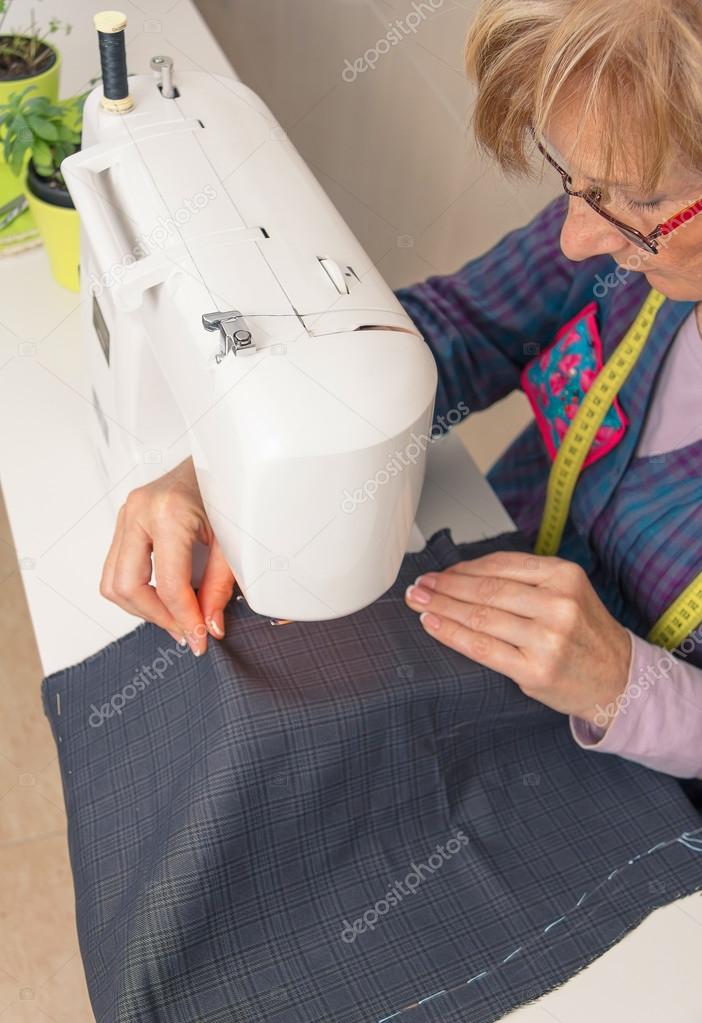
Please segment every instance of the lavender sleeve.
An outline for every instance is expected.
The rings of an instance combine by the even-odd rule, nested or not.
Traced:
[[[613,753],[661,772],[681,778],[702,778],[702,670],[627,630],[631,636],[632,647],[627,686],[617,701],[617,711],[606,729],[570,715],[570,726],[573,737],[581,748],[599,752]]]

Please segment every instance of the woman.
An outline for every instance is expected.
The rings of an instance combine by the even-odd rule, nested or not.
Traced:
[[[702,119],[702,9],[697,0],[515,0],[483,0],[467,41],[467,70],[477,85],[475,128],[478,142],[507,172],[527,172],[532,158],[561,177],[568,195],[550,204],[528,225],[508,235],[491,251],[457,271],[396,292],[431,347],[439,369],[436,420],[463,401],[473,410],[484,409],[521,385],[537,416],[487,476],[523,533],[537,544],[552,467],[586,393],[647,302],[649,334],[642,352],[630,365],[587,450],[558,549],[536,557],[506,551],[426,575],[407,591],[407,604],[420,613],[419,625],[442,643],[512,679],[526,694],[569,717],[574,740],[585,748],[619,755],[681,778],[702,778],[702,634],[693,599],[685,605],[692,632],[676,658],[643,637],[702,570],[702,417],[699,400],[702,375]],[[187,641],[197,656],[205,649],[206,635],[223,636],[223,610],[235,583],[207,520],[190,461],[156,482],[133,492],[120,512],[100,587],[103,595]],[[190,586],[192,545],[196,539],[210,546],[209,561],[197,595]],[[159,582],[150,588],[152,551]]]

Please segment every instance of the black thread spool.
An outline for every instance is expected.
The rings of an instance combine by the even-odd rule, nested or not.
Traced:
[[[127,74],[125,40],[126,16],[120,11],[104,11],[94,16],[94,23],[98,33],[103,89],[102,105],[104,109],[118,113],[123,113],[132,109],[134,104],[129,92]]]

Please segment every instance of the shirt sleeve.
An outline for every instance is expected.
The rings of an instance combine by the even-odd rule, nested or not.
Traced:
[[[469,261],[453,274],[430,277],[422,282],[398,289],[394,293],[432,350],[439,376],[435,406],[435,424],[443,433],[470,412],[485,409],[520,386],[521,369],[551,342],[564,321],[563,311],[570,299],[576,281],[584,287],[583,297],[592,296],[592,273],[565,257],[560,248],[560,235],[567,209],[567,197],[563,195],[546,206],[529,224],[509,233],[482,257]],[[441,421],[450,412],[448,428]]]
[[[702,670],[627,630],[631,636],[632,648],[627,686],[617,701],[616,711],[608,726],[601,726],[570,716],[570,728],[576,743],[584,749],[614,754],[679,778],[702,778]]]

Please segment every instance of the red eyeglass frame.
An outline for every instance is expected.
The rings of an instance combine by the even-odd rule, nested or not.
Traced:
[[[560,166],[539,141],[533,128],[529,129],[537,147],[544,157],[560,174],[565,192],[571,196],[581,198],[585,201],[601,216],[623,233],[627,239],[655,255],[660,251],[657,239],[670,234],[702,211],[702,197],[659,225],[647,235],[615,218],[601,207],[593,192],[599,195],[597,188],[593,185],[590,189],[578,191],[571,188],[572,179],[566,170]]]

